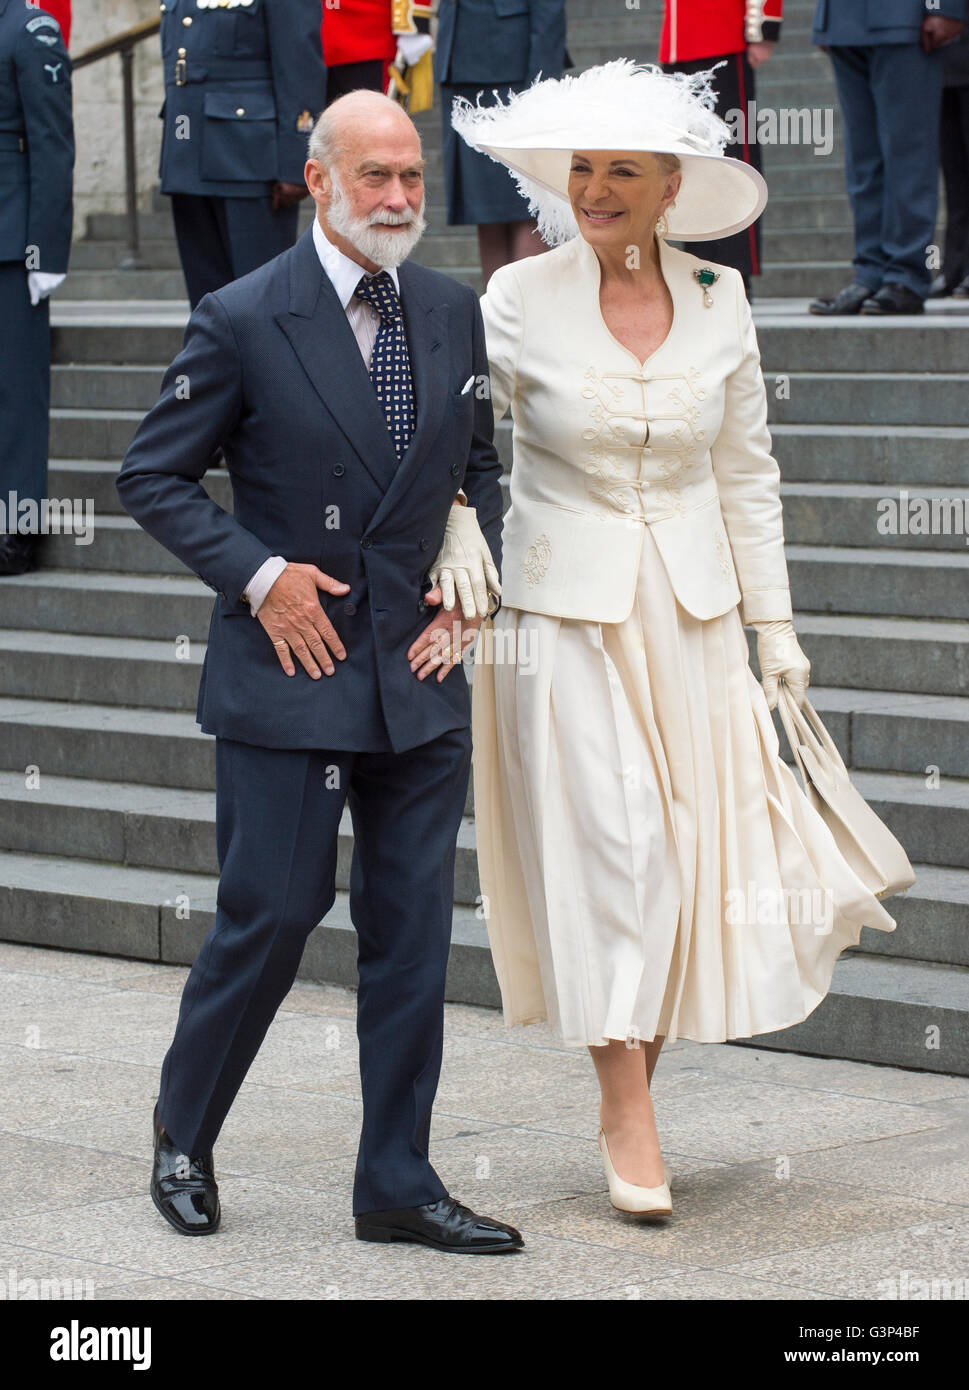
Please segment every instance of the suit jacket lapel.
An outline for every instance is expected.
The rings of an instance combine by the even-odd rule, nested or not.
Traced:
[[[295,245],[290,263],[290,291],[289,310],[275,315],[321,400],[355,449],[364,467],[384,492],[399,466],[384,416],[353,333],[333,285],[320,264],[310,227]]]
[[[430,444],[437,435],[444,412],[449,377],[447,343],[448,305],[435,303],[433,295],[408,263],[404,262],[397,268],[416,408],[416,427],[410,442],[370,523],[371,528],[380,523],[407,490],[417,474]]]
[[[290,309],[274,316],[296,353],[316,391],[360,457],[361,462],[385,494],[370,524],[375,525],[394,505],[417,472],[430,442],[436,437],[444,411],[448,384],[447,305],[436,304],[420,278],[406,262],[397,268],[416,406],[416,430],[399,465],[382,409],[342,305],[318,258],[310,227],[295,246],[290,263]]]

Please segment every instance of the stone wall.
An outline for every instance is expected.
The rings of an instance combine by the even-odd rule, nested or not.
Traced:
[[[77,154],[75,177],[75,237],[84,235],[87,214],[100,211],[123,212],[125,203],[122,84],[120,55],[113,55],[78,71],[74,78],[74,108]],[[157,34],[143,41],[136,50],[135,69],[137,180],[140,207],[147,208],[156,182],[162,125],[157,116],[164,97],[159,42]],[[159,0],[74,0],[70,49],[74,59],[83,50],[134,25],[159,15]]]

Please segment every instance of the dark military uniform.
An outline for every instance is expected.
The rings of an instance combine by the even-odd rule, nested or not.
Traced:
[[[0,0],[0,323],[2,327],[0,367],[0,532],[17,532],[23,502],[40,503],[47,490],[50,377],[49,301],[45,298],[32,307],[28,285],[29,270],[61,275],[67,271],[71,241],[74,148],[70,61],[56,19],[22,0]],[[0,536],[0,574],[28,567],[12,560],[15,553],[28,561],[35,541],[23,535],[11,543]],[[17,499],[11,516],[11,493]]]
[[[160,170],[162,192],[171,196],[180,254],[191,303],[273,258],[296,242],[298,206],[272,211],[272,188],[276,181],[303,185],[308,136],[326,101],[326,76],[320,40],[321,0],[164,0],[161,31],[166,99],[161,113],[164,123]]]

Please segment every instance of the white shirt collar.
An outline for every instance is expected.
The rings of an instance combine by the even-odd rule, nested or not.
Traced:
[[[325,234],[318,218],[314,218],[312,229],[314,242],[322,265],[334,286],[343,308],[346,309],[362,276],[370,274],[365,268],[342,252]],[[400,291],[397,267],[385,267],[389,273],[399,296]]]

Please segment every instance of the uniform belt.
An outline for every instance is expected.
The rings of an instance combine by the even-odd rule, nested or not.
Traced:
[[[185,64],[183,83],[187,84],[200,83],[210,80],[219,81],[250,81],[259,80],[272,81],[273,73],[271,65],[263,60],[229,60],[222,62],[194,58],[190,55],[184,60]]]
[[[14,150],[22,152],[26,149],[26,132],[0,131],[0,151],[9,151]]]

